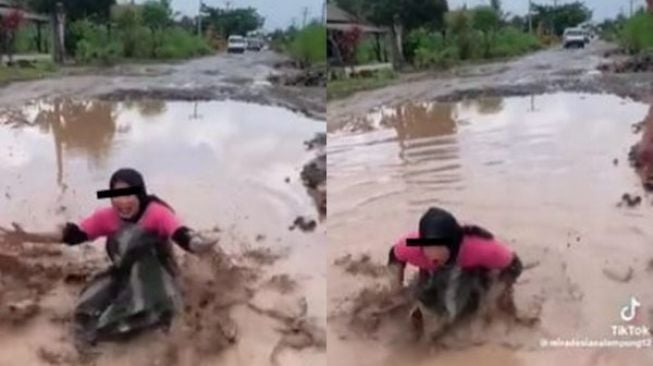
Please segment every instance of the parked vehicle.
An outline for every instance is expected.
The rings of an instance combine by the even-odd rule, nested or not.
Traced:
[[[589,41],[589,37],[586,32],[581,29],[575,28],[566,28],[563,34],[563,47],[568,48],[573,47],[584,48]]]
[[[232,35],[228,37],[228,42],[227,49],[228,53],[244,53],[246,48],[247,48],[247,43],[244,37],[243,37],[239,35]]]
[[[263,42],[261,38],[255,36],[251,36],[247,38],[247,49],[249,50],[260,51],[263,47]]]

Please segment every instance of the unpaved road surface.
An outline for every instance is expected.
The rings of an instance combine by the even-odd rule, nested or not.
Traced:
[[[35,81],[14,83],[0,91],[0,106],[17,106],[31,100],[56,97],[83,98],[102,97],[121,100],[143,97],[172,100],[213,100],[234,99],[265,104],[278,105],[302,112],[317,119],[324,119],[326,94],[324,88],[300,87],[283,87],[270,85],[267,79],[270,75],[281,74],[289,70],[275,69],[274,65],[288,60],[284,56],[268,50],[259,52],[248,52],[244,54],[228,54],[224,53],[177,64],[121,65],[107,69],[91,70],[80,75],[66,76]]]
[[[508,63],[467,67],[445,75],[411,75],[395,85],[328,104],[327,178],[329,187],[328,352],[329,363],[351,366],[384,365],[456,366],[489,365],[509,366],[567,364],[588,366],[651,365],[650,333],[634,336],[614,335],[613,326],[653,327],[653,248],[650,244],[653,206],[635,171],[628,165],[628,150],[640,137],[631,126],[647,117],[653,77],[649,74],[602,75],[594,71],[611,45],[599,42],[584,50],[549,49]],[[416,343],[410,336],[408,313],[390,305],[382,295],[389,284],[383,273],[389,247],[404,233],[417,230],[418,217],[431,205],[449,209],[462,220],[488,228],[520,255],[528,267],[514,288],[518,313],[538,321],[524,326],[497,318],[488,323],[477,321],[434,342]],[[638,341],[629,347],[556,347],[546,342],[555,340]],[[630,324],[620,318],[620,311],[629,304],[633,296],[642,304]],[[394,309],[385,313],[377,309]]]
[[[358,93],[348,98],[327,103],[329,128],[335,130],[353,116],[361,116],[377,106],[395,106],[407,101],[454,100],[482,95],[493,96],[529,95],[554,91],[570,91],[600,93],[611,93],[647,102],[647,97],[653,93],[653,73],[643,74],[602,74],[596,69],[600,64],[609,61],[602,56],[607,52],[614,49],[615,45],[598,40],[593,42],[584,49],[567,50],[560,47],[555,47],[507,62],[465,67],[441,74],[425,73],[403,76],[397,84],[382,89]]]

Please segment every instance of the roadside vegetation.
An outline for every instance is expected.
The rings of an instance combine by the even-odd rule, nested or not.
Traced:
[[[446,27],[439,31],[430,31],[425,28],[420,28],[411,32],[406,39],[404,47],[407,59],[417,68],[448,68],[465,61],[484,60],[517,56],[538,49],[542,46],[537,37],[505,23],[499,11],[487,6],[448,12],[445,21]]]
[[[518,56],[557,43],[565,28],[575,26],[590,19],[592,12],[580,1],[556,6],[533,4],[533,17],[530,25],[526,17],[513,15],[503,11],[500,0],[493,0],[486,5],[469,8],[450,9],[446,0],[408,0],[401,4],[391,0],[336,0],[339,6],[360,18],[387,29],[391,32],[390,40],[400,38],[402,52],[395,55],[395,64],[409,65],[418,69],[445,69],[469,61],[488,60]],[[343,55],[356,54],[355,58],[349,58],[346,62],[366,63],[373,60],[373,47],[369,41],[359,38],[361,42],[341,42],[339,52]],[[396,33],[397,26],[404,30],[400,35]],[[348,39],[355,39],[358,37],[342,37]],[[353,52],[347,49],[354,47]]]
[[[653,51],[653,14],[642,10],[626,21],[618,34],[618,40],[621,46],[630,53],[637,53]]]
[[[261,27],[265,21],[254,8],[221,8],[202,5],[200,27],[197,17],[191,18],[172,11],[171,0],[149,0],[132,4],[117,4],[117,0],[69,0],[63,2],[67,19],[66,40],[67,54],[79,64],[112,64],[118,62],[136,60],[172,60],[185,59],[209,54],[224,47],[228,36],[232,34],[244,35]],[[30,9],[43,14],[51,14],[55,9],[55,2],[48,0],[29,0]],[[32,51],[35,45],[22,41],[17,42],[23,52],[25,44]],[[25,27],[23,38],[28,38],[34,31]]]
[[[582,2],[578,1],[557,6],[532,4],[533,14],[530,23],[527,17],[514,15],[504,11],[500,0],[490,0],[488,5],[450,9],[447,0],[408,0],[401,2],[390,0],[334,0],[338,6],[360,19],[387,30],[388,34],[383,43],[390,52],[395,68],[401,71],[444,70],[468,63],[474,63],[520,56],[558,43],[565,28],[574,27],[591,19],[592,13]],[[358,29],[354,29],[337,35],[339,41],[334,44],[342,67],[376,63],[378,58],[373,39],[364,35]],[[386,85],[392,82],[394,72],[381,75],[372,74],[369,78],[340,78],[329,82],[328,98],[336,98],[349,95],[350,91]]]
[[[300,29],[292,26],[285,30],[277,30],[272,35],[272,47],[279,52],[287,53],[302,68],[326,64],[326,51],[325,47],[326,41],[326,28],[321,22],[315,21]]]
[[[262,27],[264,20],[254,8],[221,8],[202,5],[200,20],[173,12],[170,0],[148,0],[134,4],[117,4],[117,0],[67,0],[61,2],[66,16],[65,38],[67,61],[74,61],[75,65],[109,65],[122,62],[136,62],[166,60],[179,60],[211,54],[224,48],[228,36],[232,34],[245,35]],[[22,80],[44,77],[57,72],[59,67],[47,60],[53,49],[53,37],[50,24],[44,23],[40,29],[24,16],[23,10],[49,16],[55,11],[57,2],[49,0],[15,0],[14,5],[17,10],[6,13],[0,18],[0,49],[0,82]],[[14,62],[15,54],[30,56],[20,58]]]
[[[635,12],[631,18],[621,14],[615,18],[604,20],[599,26],[601,37],[609,41],[617,43],[626,53],[633,54],[648,53],[653,51],[653,11],[648,11],[643,7]]]
[[[391,70],[383,70],[368,77],[362,78],[349,78],[334,80],[330,80],[327,84],[327,98],[328,100],[345,98],[357,92],[381,88],[390,85],[397,77],[397,73]]]

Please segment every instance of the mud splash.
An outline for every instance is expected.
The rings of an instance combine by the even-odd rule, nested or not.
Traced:
[[[355,260],[365,253],[371,257],[362,263],[384,264],[389,246],[401,235],[414,230],[419,216],[430,205],[446,207],[464,221],[487,227],[519,253],[527,268],[513,289],[518,321],[497,318],[489,322],[475,321],[446,337],[446,346],[416,345],[410,335],[410,324],[404,303],[393,300],[387,280],[382,277],[351,275],[346,263],[329,267],[329,361],[344,365],[446,364],[469,365],[495,361],[502,365],[545,365],[560,362],[588,365],[649,364],[652,356],[643,349],[612,349],[606,350],[541,348],[539,339],[586,337],[590,339],[612,338],[611,324],[621,324],[618,312],[634,295],[641,303],[653,303],[653,296],[648,281],[647,261],[653,254],[647,239],[652,233],[647,223],[653,218],[653,210],[637,176],[627,164],[614,164],[638,138],[631,130],[631,124],[647,115],[648,105],[609,95],[559,93],[521,97],[472,99],[454,103],[418,103],[376,109],[363,118],[345,120],[328,126],[329,222],[330,263],[349,255]],[[641,205],[634,207],[616,207],[624,192],[643,197]],[[361,326],[351,326],[352,314],[358,314]],[[651,320],[643,313],[639,323],[648,325]]]
[[[326,155],[325,151],[326,143],[326,133],[319,133],[311,140],[305,142],[309,151],[315,151],[315,157],[302,168],[301,177],[303,182],[316,205],[321,218],[325,218],[327,211],[327,190],[326,179],[327,175],[326,168]]]
[[[80,288],[90,276],[107,265],[101,242],[72,248],[21,243],[7,236],[1,244],[0,273],[2,304],[14,304],[12,308],[0,309],[0,318],[10,320],[0,325],[0,348],[14,350],[10,358],[0,355],[0,365],[17,363],[28,365],[60,364],[73,365],[88,361],[98,366],[120,364],[167,365],[247,364],[268,366],[273,349],[289,333],[314,334],[325,326],[324,277],[325,233],[319,224],[312,233],[287,231],[288,223],[299,215],[311,215],[315,208],[301,180],[285,181],[285,177],[298,176],[303,164],[314,156],[302,143],[324,129],[323,123],[285,109],[233,101],[209,102],[168,102],[148,100],[118,102],[62,99],[53,102],[41,101],[2,114],[0,125],[0,165],[6,178],[0,186],[0,226],[9,227],[14,220],[29,230],[44,231],[63,221],[76,222],[105,203],[95,201],[95,191],[105,188],[109,177],[115,169],[129,165],[142,171],[147,181],[148,190],[166,200],[188,226],[219,235],[222,252],[205,259],[179,253],[186,308],[168,333],[145,334],[127,342],[102,344],[97,355],[85,355],[90,361],[76,354],[70,332],[70,315]],[[250,301],[268,301],[280,294],[306,297],[306,312],[292,317],[306,321],[295,327],[250,308]],[[283,365],[325,364],[323,347],[319,347],[319,336],[275,355]],[[24,312],[23,318],[9,312]]]

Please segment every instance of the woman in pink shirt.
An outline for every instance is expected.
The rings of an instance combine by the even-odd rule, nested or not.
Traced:
[[[470,225],[460,225],[452,214],[440,208],[431,207],[420,219],[418,232],[412,232],[399,239],[389,252],[389,265],[397,270],[397,286],[403,286],[405,267],[409,264],[419,268],[419,278],[413,289],[420,304],[434,313],[445,317],[446,322],[436,322],[439,326],[438,331],[431,335],[440,334],[458,318],[472,314],[479,309],[483,298],[487,296],[493,278],[501,280],[505,285],[500,296],[496,299],[504,310],[513,311],[514,307],[512,300],[512,285],[522,270],[522,264],[517,255],[506,246],[495,239],[491,233],[481,227]],[[419,337],[424,331],[423,312],[419,306],[411,312],[410,319]],[[490,276],[493,271],[497,276]]]
[[[122,194],[111,198],[111,206],[99,209],[77,224],[68,222],[56,233],[28,233],[16,226],[15,233],[4,230],[4,235],[13,235],[15,240],[76,245],[103,237],[107,238],[106,250],[113,264],[108,270],[96,276],[82,292],[75,311],[77,344],[86,346],[105,336],[109,337],[121,335],[156,326],[168,326],[173,315],[180,307],[180,293],[176,279],[177,269],[170,243],[172,241],[188,252],[201,253],[210,250],[217,241],[207,239],[182,224],[170,205],[154,195],[148,195],[142,175],[134,169],[120,169],[112,175],[109,186],[113,193],[123,190]]]
[[[399,239],[389,251],[389,265],[397,269],[397,279],[399,283],[403,283],[405,267],[408,263],[418,268],[420,272],[420,278],[424,280],[444,265],[456,265],[464,269],[482,269],[502,271],[519,267],[519,259],[507,246],[495,239],[491,233],[481,227],[473,225],[460,225],[452,214],[440,208],[431,207],[420,219],[418,232],[411,232]]]

